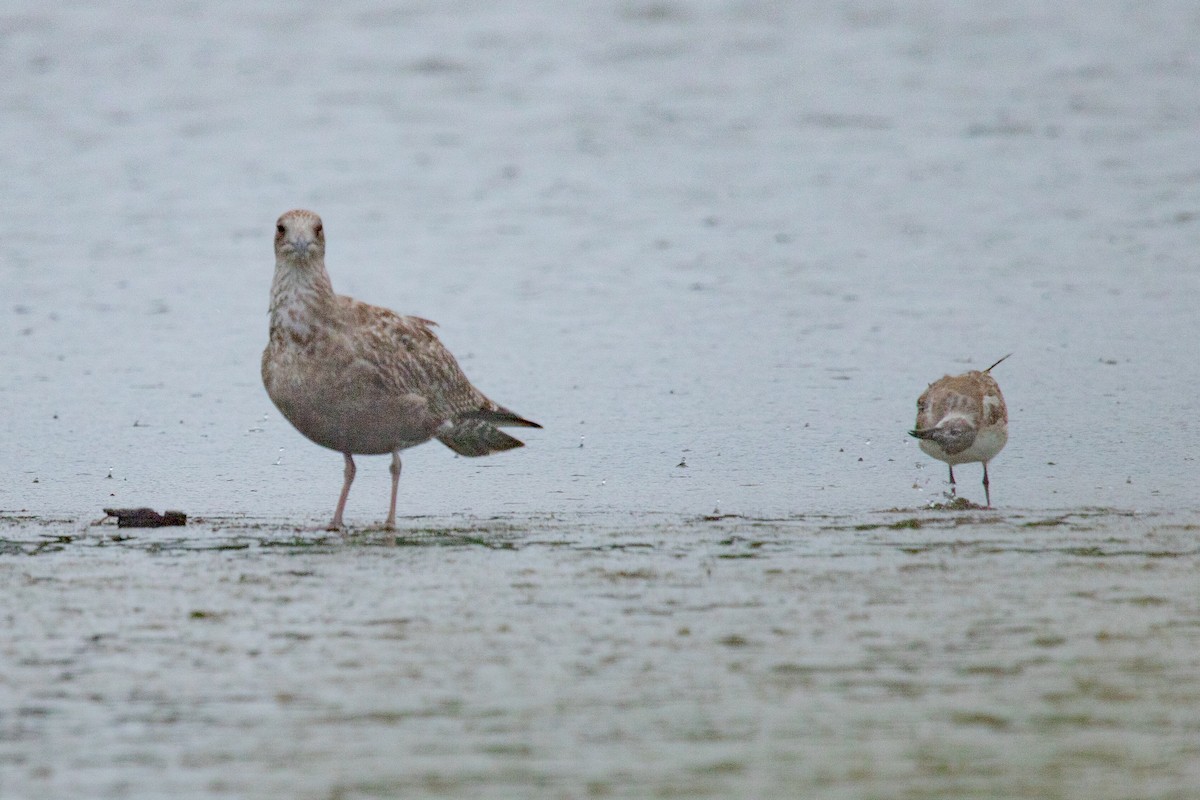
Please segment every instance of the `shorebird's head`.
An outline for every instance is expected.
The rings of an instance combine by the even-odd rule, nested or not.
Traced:
[[[277,221],[275,239],[275,252],[278,259],[307,261],[323,259],[325,248],[325,240],[322,220],[316,213],[306,210],[297,209],[286,212]]]

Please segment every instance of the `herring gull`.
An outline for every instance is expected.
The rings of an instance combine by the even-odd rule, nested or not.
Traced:
[[[278,219],[274,242],[276,261],[270,300],[270,336],[262,360],[262,377],[268,395],[286,419],[307,439],[344,454],[344,482],[329,529],[342,529],[345,504],[356,470],[353,455],[391,454],[392,488],[386,527],[394,528],[398,482],[401,470],[400,451],[436,438],[461,456],[479,456],[523,446],[523,442],[499,430],[499,426],[542,427],[488,399],[470,383],[453,356],[432,331],[433,322],[417,317],[405,316],[334,293],[325,265],[325,237],[321,217],[308,210],[291,210]]]

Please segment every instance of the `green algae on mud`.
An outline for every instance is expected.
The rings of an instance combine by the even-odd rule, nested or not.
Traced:
[[[1200,512],[1142,511],[1104,507],[1046,510],[984,508],[973,505],[961,508],[938,505],[906,509],[896,508],[852,514],[800,513],[784,516],[758,516],[738,514],[688,516],[650,512],[596,512],[507,515],[483,519],[457,515],[433,520],[429,516],[400,517],[395,530],[376,526],[350,526],[342,531],[330,531],[315,521],[303,525],[287,519],[238,515],[199,515],[192,518],[185,534],[152,528],[117,531],[112,519],[0,512],[0,532],[37,532],[68,538],[104,532],[107,540],[191,538],[193,528],[202,536],[229,534],[282,542],[289,532],[296,543],[366,543],[395,536],[413,544],[429,538],[488,544],[501,537],[543,536],[547,531],[683,531],[765,529],[822,531],[868,531],[880,529],[941,530],[966,527],[1039,528],[1069,527],[1075,530],[1127,521],[1183,532],[1200,530]]]

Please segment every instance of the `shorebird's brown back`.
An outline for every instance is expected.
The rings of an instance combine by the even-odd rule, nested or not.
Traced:
[[[978,420],[979,426],[988,425],[1007,420],[1007,412],[997,383],[990,375],[980,371],[973,371],[955,376],[947,375],[930,385],[918,400],[917,428],[932,427],[949,414],[957,412]],[[987,403],[984,398],[994,396],[999,402]]]

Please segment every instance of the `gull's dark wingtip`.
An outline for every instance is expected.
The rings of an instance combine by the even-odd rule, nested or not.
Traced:
[[[498,406],[482,409],[463,416],[472,417],[484,420],[495,425],[504,426],[534,428],[541,429],[541,425],[518,414],[506,408]]]

